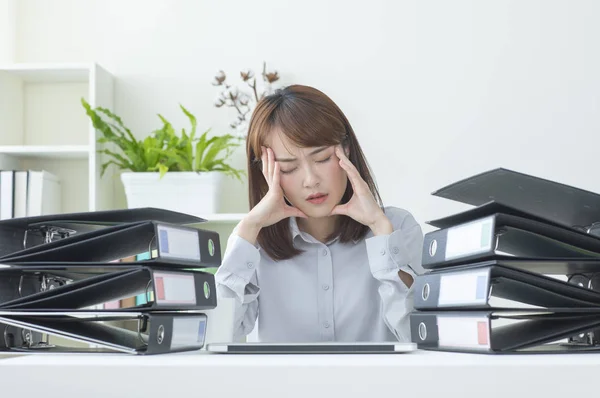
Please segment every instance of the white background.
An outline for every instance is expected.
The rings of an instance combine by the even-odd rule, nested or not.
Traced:
[[[349,1],[345,0],[212,0],[0,0],[0,62],[98,62],[116,77],[115,110],[140,138],[161,125],[156,113],[162,113],[179,128],[188,126],[177,105],[181,103],[198,116],[200,129],[212,128],[215,133],[224,133],[233,113],[212,106],[217,90],[209,83],[220,68],[235,78],[242,68],[260,69],[264,60],[282,74],[282,84],[298,83],[313,85],[330,95],[348,115],[376,176],[385,204],[407,208],[427,230],[424,222],[462,209],[466,206],[430,196],[430,192],[458,179],[500,166],[600,192],[596,170],[600,129],[600,2],[595,0],[436,1],[398,0]],[[239,153],[239,163],[244,165],[243,153]]]

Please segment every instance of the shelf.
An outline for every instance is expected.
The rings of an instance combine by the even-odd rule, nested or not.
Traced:
[[[207,222],[230,223],[240,222],[242,218],[246,216],[246,213],[222,213],[220,214],[214,214],[198,215],[200,217],[207,220]]]
[[[8,66],[0,67],[0,72],[7,72],[19,77],[25,82],[30,83],[40,83],[38,82],[51,83],[80,82],[88,82],[90,78],[90,71],[93,66],[86,64],[57,64],[49,63],[47,64],[15,64]]]
[[[114,81],[111,74],[97,63],[20,63],[0,66],[0,143],[0,168],[47,170],[61,179],[63,203],[62,212],[94,211],[114,208],[114,169],[101,178],[100,171],[106,157],[98,151],[105,147],[97,142],[101,134],[94,128],[81,103],[83,98],[94,108],[100,106],[114,110]]]
[[[50,159],[84,159],[88,157],[90,148],[86,145],[50,145],[46,146],[16,145],[6,145],[4,146],[0,146],[0,154],[24,157],[30,157]]]

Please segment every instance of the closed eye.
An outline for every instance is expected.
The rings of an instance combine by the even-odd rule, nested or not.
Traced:
[[[289,170],[282,170],[281,168],[280,172],[283,174],[289,174],[297,170],[297,167],[295,167]],[[330,156],[322,160],[316,161],[318,163],[325,163],[331,160],[332,155],[330,155]]]
[[[290,170],[281,170],[279,171],[283,174],[289,174],[296,170],[298,168],[296,167]]]

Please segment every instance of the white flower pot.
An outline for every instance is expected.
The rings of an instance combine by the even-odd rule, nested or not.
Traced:
[[[167,172],[161,179],[158,172],[123,172],[121,176],[127,200],[127,208],[155,207],[197,216],[215,213],[219,211],[219,193],[221,189],[224,174],[220,172]]]

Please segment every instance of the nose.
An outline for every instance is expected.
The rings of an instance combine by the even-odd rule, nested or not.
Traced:
[[[314,169],[309,165],[308,164],[305,168],[305,172],[303,182],[304,188],[311,188],[318,187],[320,183],[320,177]]]

